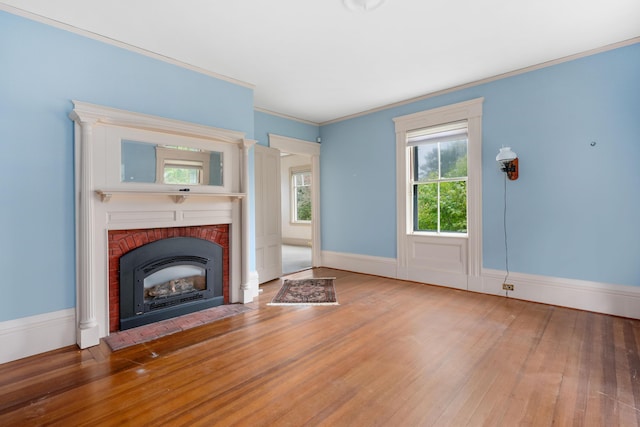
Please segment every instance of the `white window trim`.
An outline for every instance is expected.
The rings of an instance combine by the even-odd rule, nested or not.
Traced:
[[[307,220],[296,220],[296,198],[295,187],[293,177],[295,174],[307,172],[311,174],[311,165],[305,165],[303,166],[298,166],[290,168],[289,173],[290,204],[290,223],[293,225],[309,225],[313,221]],[[312,178],[312,187],[313,185],[313,176]]]
[[[459,288],[468,289],[481,281],[482,257],[482,110],[483,97],[472,100],[399,117],[394,118],[396,135],[396,150],[397,232],[397,269],[399,278],[426,282]],[[408,174],[411,166],[407,146],[407,132],[414,130],[467,119],[468,127],[467,232],[467,236],[455,236],[440,234],[415,233],[412,228],[411,187],[408,182]],[[416,262],[416,247],[433,248],[442,245],[444,253],[451,252],[450,259],[440,258],[431,265]]]

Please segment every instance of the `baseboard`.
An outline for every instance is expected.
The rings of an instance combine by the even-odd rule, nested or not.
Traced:
[[[312,243],[310,239],[296,238],[284,238],[283,236],[282,243],[283,244],[287,245],[300,246],[311,247]]]
[[[610,284],[581,280],[516,273],[509,273],[508,282],[514,285],[514,291],[509,291],[506,295],[511,298],[543,303],[630,318],[640,319],[640,287]],[[505,296],[505,291],[501,288],[506,275],[504,271],[488,269],[483,269],[482,274],[483,278],[481,286],[469,290],[485,293]]]
[[[8,321],[0,323],[0,363],[4,363],[67,346],[76,344],[76,314],[74,308]]]
[[[322,266],[361,273],[376,275],[384,277],[397,278],[397,262],[395,258],[390,258],[370,256],[326,251],[322,251]]]
[[[510,273],[508,281],[516,286],[514,291],[509,291],[507,296],[511,298],[630,318],[640,319],[640,287],[610,284],[581,280],[517,273]],[[322,265],[326,267],[405,280],[423,281],[399,269],[396,259],[326,251],[322,251]],[[506,296],[502,286],[505,276],[504,270],[482,269],[481,277],[468,277],[466,290],[488,294]],[[456,283],[460,282],[460,277],[444,276],[437,272],[432,272],[429,283],[436,285],[461,289]]]

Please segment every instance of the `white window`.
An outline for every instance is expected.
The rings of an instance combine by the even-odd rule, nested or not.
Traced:
[[[294,223],[307,223],[311,222],[311,169],[291,169],[291,192],[292,222]]]
[[[412,230],[416,232],[449,233],[467,233],[467,168],[468,153],[467,120],[463,121],[428,127],[407,132],[407,155],[412,159],[407,178],[412,190],[411,209]]]
[[[482,285],[482,244],[481,240],[482,216],[481,202],[482,102],[481,98],[395,118],[396,139],[397,203],[397,274],[400,278],[464,289],[479,289]]]

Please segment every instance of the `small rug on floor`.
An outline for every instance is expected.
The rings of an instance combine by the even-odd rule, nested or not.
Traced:
[[[227,304],[168,319],[150,324],[122,331],[115,332],[104,338],[109,347],[114,351],[153,340],[168,335],[178,332],[183,331],[242,313],[254,310],[253,304]]]
[[[334,284],[334,278],[307,278],[305,279],[285,279],[280,290],[268,305],[338,305]]]

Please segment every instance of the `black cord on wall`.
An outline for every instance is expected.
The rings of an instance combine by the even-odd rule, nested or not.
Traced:
[[[505,172],[504,177],[504,199],[503,222],[504,237],[505,257],[505,262],[506,274],[502,284],[506,284],[509,274],[508,249],[507,221],[507,175]],[[508,296],[508,290],[505,290],[505,296]]]

